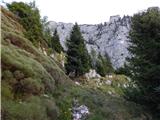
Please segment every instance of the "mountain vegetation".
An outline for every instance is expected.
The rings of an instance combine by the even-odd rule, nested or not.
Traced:
[[[29,3],[31,4],[26,4],[22,2],[14,2],[11,4],[7,4],[8,9],[14,13],[18,18],[19,16],[19,20],[21,24],[22,24],[25,29],[26,30],[25,35],[33,44],[34,42],[34,45],[38,46],[40,42],[44,44],[42,30],[42,26],[40,18],[40,14],[38,9],[35,4],[35,2]]]
[[[42,30],[43,33],[43,36],[44,40],[47,44],[47,45],[50,49],[52,52],[53,50],[51,43],[52,45],[52,33],[48,26],[49,22],[48,23],[48,18],[49,17],[45,16],[41,19],[42,27],[43,32]]]
[[[102,76],[104,77],[105,75],[110,74],[114,72],[114,70],[111,63],[109,58],[108,55],[104,56],[103,56],[100,54],[99,53],[96,63],[96,69],[97,73],[98,73]]]
[[[114,73],[114,69],[111,62],[109,57],[107,53],[105,55],[101,55],[99,52],[98,56],[96,52],[93,48],[92,50],[91,48],[90,59],[91,68],[96,70],[97,73],[104,77],[109,74],[110,74]]]
[[[52,35],[51,45],[52,49],[56,51],[57,53],[61,53],[63,50],[63,48],[60,43],[59,37],[57,31],[58,30],[55,30],[53,36]]]
[[[1,100],[2,104],[1,107],[2,120],[42,120],[57,119],[58,112],[58,108],[55,103],[55,101],[52,96],[52,95],[55,90],[59,85],[63,84],[65,79],[65,85],[73,83],[70,80],[65,74],[58,66],[55,61],[48,56],[44,55],[41,51],[36,48],[30,40],[26,38],[25,33],[26,31],[20,23],[18,18],[14,14],[3,8],[2,9],[2,29],[1,58],[2,56],[1,63],[2,67],[1,88],[2,89],[1,93],[2,95]]]
[[[93,56],[90,57],[85,44],[84,39],[81,34],[80,29],[77,23],[74,26],[70,37],[67,41],[66,62],[65,66],[58,65],[61,64],[56,61],[55,51],[59,53],[64,50],[60,46],[60,42],[56,30],[52,38],[51,31],[46,27],[47,21],[45,17],[42,21],[37,7],[36,7],[35,2],[32,3],[14,2],[10,4],[7,4],[8,10],[2,7],[1,8],[1,20],[2,24],[1,29],[1,67],[2,71],[1,82],[1,119],[4,120],[73,120],[75,111],[75,101],[78,101],[77,106],[83,110],[86,105],[89,111],[87,115],[78,114],[78,116],[82,115],[78,120],[141,120],[159,120],[152,115],[150,110],[154,110],[158,114],[159,94],[159,38],[160,18],[159,9],[148,9],[148,11],[140,14],[136,14],[132,19],[132,29],[130,33],[132,46],[130,48],[130,52],[134,55],[129,59],[128,70],[131,70],[130,78],[124,75],[119,74],[119,75],[113,73],[113,69],[107,54],[106,56],[98,55],[95,61],[92,60]],[[102,76],[90,77],[86,78],[85,75],[93,65]],[[72,80],[67,76],[70,73],[75,73],[75,81]],[[67,75],[65,73],[64,67],[66,67]],[[149,103],[150,107],[144,105]],[[52,54],[48,54],[49,49]],[[57,43],[60,48],[57,48]]]
[[[84,42],[84,39],[80,31],[80,29],[77,23],[73,26],[73,29],[70,36],[70,39],[67,40],[67,48],[68,46],[67,55],[67,59],[66,68],[67,74],[71,73],[72,72],[76,75],[74,76],[79,76],[84,74],[84,73],[88,72],[90,68],[90,64],[89,55]]]
[[[130,35],[130,41],[131,45],[128,49],[132,55],[128,60],[129,64],[125,68],[130,71],[130,76],[133,81],[138,85],[139,90],[133,91],[138,93],[134,94],[132,93],[130,94],[131,99],[141,104],[144,104],[150,107],[152,112],[155,113],[160,113],[159,104],[160,102],[160,75],[159,77],[160,69],[160,9],[153,7],[155,8],[150,8],[146,11],[135,14],[132,18],[132,21]],[[158,115],[160,118],[160,114]]]

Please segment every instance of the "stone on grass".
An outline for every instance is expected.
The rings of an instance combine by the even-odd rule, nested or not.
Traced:
[[[111,80],[107,80],[106,79],[105,84],[110,85],[112,84],[112,81]]]
[[[73,120],[84,120],[89,114],[89,110],[87,106],[83,105],[79,105],[79,104],[77,99],[74,99],[73,102],[72,112],[72,116]]]

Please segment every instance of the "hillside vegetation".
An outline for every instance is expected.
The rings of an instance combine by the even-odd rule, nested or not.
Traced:
[[[40,48],[36,48],[31,41],[26,38],[24,34],[26,30],[23,27],[19,22],[19,18],[7,10],[1,7],[2,23],[2,31],[1,51],[2,57],[1,61],[2,69],[2,79],[1,83],[2,93],[2,106],[1,110],[2,116],[2,120],[72,120],[72,115],[73,99],[77,99],[79,102],[79,104],[83,104],[87,106],[90,112],[91,113],[87,116],[87,120],[152,120],[151,116],[146,112],[144,107],[136,104],[132,102],[127,101],[122,97],[124,89],[123,84],[129,84],[127,78],[121,75],[117,76],[117,75],[111,79],[112,83],[111,85],[104,84],[105,80],[110,79],[105,77],[100,79],[97,86],[97,79],[91,79],[86,82],[77,85],[69,79],[56,63],[54,59],[48,56],[41,52]],[[110,95],[109,91],[113,92]],[[121,85],[118,87],[118,83]]]

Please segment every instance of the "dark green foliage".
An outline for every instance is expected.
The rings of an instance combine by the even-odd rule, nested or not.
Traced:
[[[108,72],[108,74],[113,72],[113,68],[109,58],[108,55],[104,56],[103,57],[100,53],[98,56],[98,58],[96,62],[96,68],[97,74],[98,72],[101,76],[105,76]]]
[[[106,120],[104,119],[113,120],[138,120],[145,119],[152,120],[146,116],[148,115],[143,113],[142,107],[130,102],[125,101],[123,98],[111,96],[107,94],[108,90],[103,92],[98,88],[90,88],[90,85],[82,86],[74,86],[70,80],[57,65],[54,60],[49,57],[42,54],[29,40],[24,37],[21,25],[17,22],[12,13],[6,10],[6,12],[2,11],[2,64],[1,62],[2,70],[2,88],[1,92],[2,92],[1,116],[2,120],[71,120],[71,102],[73,98],[77,97],[81,104],[86,105],[89,109],[90,112],[88,120]],[[22,93],[26,95],[17,97],[18,93]],[[17,87],[13,86],[18,83],[21,85]],[[12,14],[12,17],[8,15]],[[13,88],[19,88],[16,90]],[[41,90],[40,88],[45,88]]]
[[[41,21],[43,29],[43,33],[44,39],[46,42],[49,48],[51,48],[51,41],[52,39],[51,32],[48,26],[49,22],[48,21],[48,17],[46,16],[44,16]],[[53,52],[52,50],[51,52]]]
[[[74,26],[70,36],[70,38],[71,39],[67,40],[67,45],[68,49],[67,54],[67,62],[66,66],[67,74],[71,73],[69,72],[74,72],[75,74],[75,76],[79,76],[84,74],[84,73],[88,72],[90,67],[90,62],[89,64],[90,60],[89,55],[84,42],[84,39],[81,34],[80,29],[77,23]]]
[[[155,109],[152,110],[154,110],[158,109],[158,105],[160,102],[160,92],[155,90],[160,86],[160,9],[158,8],[149,8],[146,12],[142,12],[134,15],[132,19],[132,22],[130,34],[131,41],[130,39],[131,45],[129,49],[129,50],[133,56],[129,59],[129,66],[131,74],[131,78],[136,82],[139,87],[140,88],[143,100],[143,103],[147,103],[146,104],[151,106]]]
[[[125,62],[124,66],[117,69],[115,71],[116,74],[124,74],[128,76],[129,74],[130,76],[129,69],[126,63]]]
[[[11,4],[7,4],[8,9],[12,12],[19,17],[20,17],[20,22],[26,30],[26,34],[25,32],[26,37],[34,43],[34,45],[38,45],[38,42],[42,42],[43,38],[42,29],[42,25],[40,19],[40,14],[38,9],[35,5],[35,2],[28,4],[21,2],[12,2]]]
[[[54,119],[53,117],[48,115],[48,108],[47,104],[50,104],[50,108],[56,108],[55,104],[53,103],[55,102],[52,102],[48,103],[49,100],[44,100],[45,103],[43,103],[43,98],[35,97],[37,96],[33,96],[29,98],[28,97],[26,101],[15,101],[7,100],[3,98],[2,99],[3,104],[2,105],[2,120],[49,120],[53,119],[52,120],[56,120],[56,116],[54,116]]]
[[[113,73],[114,71],[114,70],[110,61],[110,59],[107,53],[106,52],[105,56],[102,56],[100,53],[97,55],[95,50],[93,48],[91,51],[91,56],[90,54],[91,58],[90,56],[91,65],[92,69],[95,69],[97,73],[98,73],[102,76],[104,77],[107,73],[110,74],[108,73]]]
[[[51,40],[51,45],[52,49],[59,53],[61,53],[63,50],[63,48],[60,43],[59,37],[57,32],[57,28],[54,32],[53,36]]]
[[[96,65],[97,57],[96,51],[92,48],[91,50],[90,57],[91,63],[91,67],[92,69],[96,69]]]
[[[65,85],[70,84],[70,80],[65,74],[58,66],[53,59],[45,55],[34,46],[24,35],[23,27],[19,23],[17,17],[12,13],[6,9],[2,8],[2,18],[1,23],[2,21],[1,49],[1,53],[2,57],[1,61],[2,73],[1,80],[2,78],[1,86],[2,84],[2,95],[1,93],[2,103],[1,111],[2,115],[2,120],[57,120],[58,116],[58,109],[55,104],[53,99],[52,94],[59,85],[64,83],[65,80]]]

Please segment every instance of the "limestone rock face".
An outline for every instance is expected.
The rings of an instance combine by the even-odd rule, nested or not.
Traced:
[[[98,53],[104,54],[103,55],[107,53],[109,56],[111,60],[112,64],[114,68],[118,68],[122,66],[124,64],[126,57],[130,56],[128,51],[127,48],[129,44],[129,40],[128,35],[130,28],[131,18],[128,16],[124,16],[122,19],[119,15],[115,16],[111,16],[109,22],[106,22],[102,24],[97,24],[93,25],[89,24],[85,24],[79,25],[83,36],[85,40],[86,44],[86,46],[89,52],[93,49]],[[53,21],[52,20],[49,24],[51,31],[53,31],[57,28],[58,33],[60,37],[60,42],[64,49],[67,50],[67,48],[65,44],[67,38],[69,38],[70,34],[71,31],[74,24],[70,23],[63,23],[61,22],[57,23]]]

